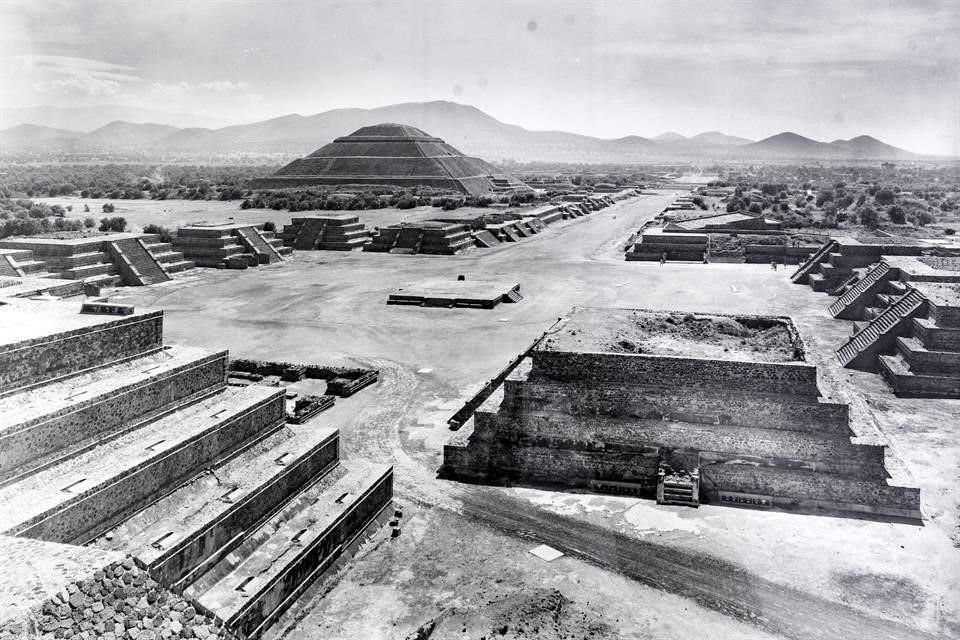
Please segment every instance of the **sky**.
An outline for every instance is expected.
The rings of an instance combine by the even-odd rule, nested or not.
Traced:
[[[669,130],[689,135],[714,129],[756,140],[786,130],[826,141],[866,134],[918,153],[960,155],[960,0],[883,1],[657,0],[572,2],[467,0],[431,1],[253,1],[170,0],[0,1],[0,6],[0,107],[119,105],[158,115],[178,126],[239,124],[294,113],[308,115],[344,106],[368,108],[403,102],[449,100],[475,106],[500,120],[532,129],[557,129],[602,137],[653,136]]]

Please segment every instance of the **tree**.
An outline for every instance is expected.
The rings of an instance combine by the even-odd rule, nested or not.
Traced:
[[[906,216],[904,211],[902,207],[896,206],[892,206],[887,210],[887,214],[891,222],[898,225],[906,224]]]
[[[860,224],[870,228],[877,228],[879,221],[877,211],[868,205],[860,208],[858,211],[859,220]]]
[[[877,191],[874,195],[875,202],[880,205],[886,206],[894,203],[896,197],[895,193],[889,189],[885,188]]]
[[[115,206],[111,203],[104,203],[102,206],[102,211],[105,213],[111,213],[115,211]]]

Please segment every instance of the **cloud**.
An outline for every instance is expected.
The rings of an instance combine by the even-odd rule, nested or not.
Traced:
[[[244,91],[248,89],[250,85],[244,81],[215,80],[197,84],[200,88],[216,92],[223,92]]]
[[[184,81],[173,83],[154,82],[151,86],[151,92],[157,96],[170,97],[179,97],[194,93],[212,93],[216,94],[246,92],[250,87],[249,83],[242,81],[220,80],[212,80],[196,83]]]
[[[139,82],[140,77],[131,73],[138,70],[134,67],[85,58],[64,56],[37,55],[15,57],[21,72],[34,81],[30,84],[37,93],[97,97],[112,96],[120,92],[122,83]]]

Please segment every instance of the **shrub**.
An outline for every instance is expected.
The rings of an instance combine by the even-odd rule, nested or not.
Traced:
[[[83,222],[83,223],[86,228],[93,228],[96,224],[96,222],[94,218],[90,217],[86,217]]]
[[[956,229],[952,228],[945,228],[943,232],[947,235],[955,235],[956,231]]]
[[[906,220],[906,216],[904,211],[902,207],[896,206],[892,206],[888,209],[887,214],[891,222],[895,224],[901,225],[905,224]]]
[[[262,229],[265,231],[271,232],[275,232],[276,230],[276,224],[271,221],[267,221],[262,225]]]
[[[142,232],[149,234],[157,234],[162,242],[167,243],[172,242],[175,234],[172,230],[157,224],[151,224],[145,225]]]
[[[398,209],[411,209],[417,207],[417,200],[410,196],[403,196],[398,200],[396,205]]]
[[[111,203],[104,203],[102,206],[102,211],[105,213],[111,213],[115,211],[115,206]]]
[[[101,219],[100,223],[99,230],[104,232],[108,231],[123,232],[126,228],[127,223],[124,217],[115,217],[105,218],[107,217]]]

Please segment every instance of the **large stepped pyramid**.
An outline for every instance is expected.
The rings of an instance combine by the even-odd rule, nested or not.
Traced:
[[[383,520],[392,499],[392,469],[385,465],[340,461],[338,430],[309,424],[288,425],[284,389],[265,385],[227,386],[228,353],[162,344],[163,313],[113,304],[13,299],[0,303],[0,325],[12,328],[0,337],[0,534],[39,542],[23,548],[43,553],[45,542],[76,550],[75,557],[102,557],[86,550],[99,547],[103,558],[129,557],[162,587],[181,594],[238,638],[259,637],[308,585]]]

